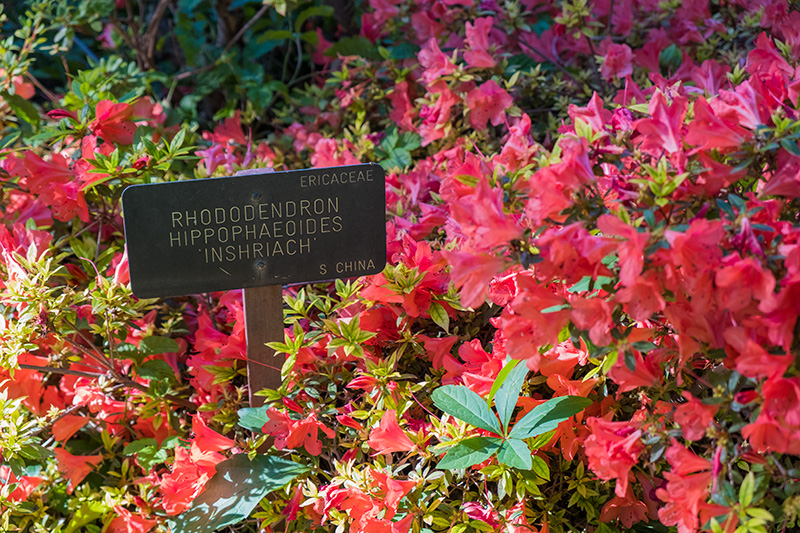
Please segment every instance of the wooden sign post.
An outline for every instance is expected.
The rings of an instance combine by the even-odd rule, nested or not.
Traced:
[[[243,288],[251,406],[264,404],[252,394],[263,388],[277,388],[281,384],[280,371],[282,363],[263,343],[283,340],[282,285],[323,281],[378,273],[384,268],[386,255],[384,171],[378,164],[365,164],[330,168],[277,172],[266,169],[244,173],[238,176],[131,186],[124,191],[122,199],[132,292],[142,298],[173,296]]]

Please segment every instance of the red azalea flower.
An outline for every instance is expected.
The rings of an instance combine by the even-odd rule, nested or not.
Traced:
[[[69,480],[68,494],[71,494],[75,487],[98,465],[103,461],[103,455],[77,456],[72,454],[62,448],[58,448],[53,451],[57,460],[58,470]]]
[[[585,452],[587,456],[590,468],[601,479],[606,480],[617,479],[615,494],[623,499],[628,491],[628,479],[631,468],[637,464],[639,456],[644,449],[640,439],[642,432],[636,423],[628,421],[612,422],[594,417],[587,419],[587,423],[592,433],[585,441]]]
[[[386,411],[383,416],[378,427],[374,428],[371,432],[368,442],[369,446],[380,454],[386,454],[396,452],[406,452],[414,450],[416,446],[398,424],[395,410],[391,409]]]
[[[509,108],[513,105],[513,98],[493,80],[489,80],[471,91],[467,95],[465,103],[470,112],[469,116],[470,124],[476,129],[481,130],[486,129],[488,120],[495,126],[505,123],[505,110]]]
[[[133,105],[125,103],[115,103],[109,100],[102,100],[96,105],[95,119],[90,125],[91,130],[97,135],[107,141],[125,145],[129,145],[133,143],[134,135],[136,127],[132,119],[133,115]]]

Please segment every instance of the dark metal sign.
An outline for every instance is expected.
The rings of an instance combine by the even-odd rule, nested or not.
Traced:
[[[378,273],[384,268],[386,254],[384,170],[376,163],[350,166],[268,173],[132,186],[124,191],[122,199],[132,290],[139,297],[171,296],[261,286],[330,280]]]

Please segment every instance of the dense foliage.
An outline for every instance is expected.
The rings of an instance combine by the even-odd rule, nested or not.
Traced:
[[[364,532],[567,531],[787,532],[797,527],[800,510],[800,199],[800,10],[788,0],[594,1],[371,0],[365,3],[227,0],[74,0],[7,4],[0,20],[0,217],[0,374],[0,502],[2,531],[95,532],[312,530]],[[387,169],[387,267],[376,276],[284,289],[286,340],[272,346],[287,356],[280,389],[261,391],[267,407],[248,407],[242,291],[143,301],[130,292],[119,197],[127,185],[230,175],[247,168],[297,169],[377,161]]]

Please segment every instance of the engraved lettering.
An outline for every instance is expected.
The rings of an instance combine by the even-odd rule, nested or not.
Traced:
[[[177,223],[178,228],[179,227],[183,227],[182,223],[181,222],[182,214],[179,212],[173,211],[172,214],[172,227],[175,228]]]

